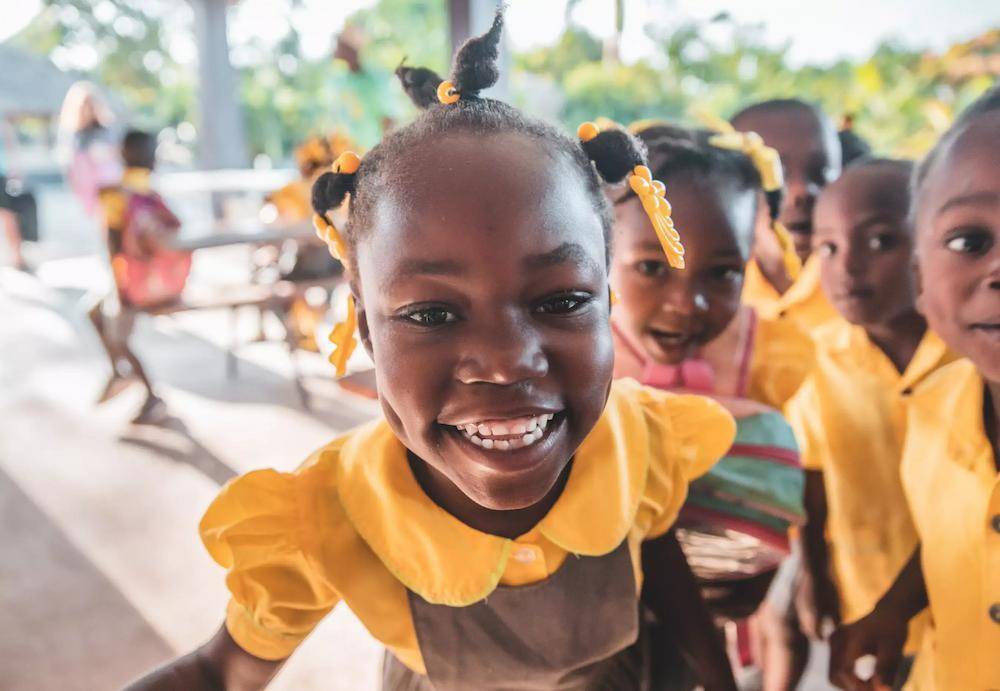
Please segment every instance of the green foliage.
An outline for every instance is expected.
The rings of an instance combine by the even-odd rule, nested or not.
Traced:
[[[550,95],[560,119],[570,128],[601,115],[625,123],[638,119],[665,118],[690,122],[698,107],[725,116],[747,103],[770,97],[796,96],[819,102],[833,118],[853,113],[857,132],[885,154],[917,156],[925,152],[956,112],[989,86],[999,71],[1000,31],[993,31],[936,57],[887,42],[867,60],[857,63],[845,60],[824,67],[788,65],[785,48],[766,45],[759,27],[742,25],[723,14],[710,20],[670,28],[651,26],[647,32],[661,49],[648,59],[625,65],[618,62],[614,39],[607,44],[572,24],[555,45],[514,56],[513,99],[532,110]],[[243,55],[249,43],[252,59],[240,61],[240,88],[251,152],[287,160],[296,144],[308,135],[341,128],[365,148],[376,142],[389,122],[409,119],[414,113],[391,73],[402,60],[447,72],[449,58],[445,1],[383,0],[349,18],[347,34],[360,39],[360,70],[352,72],[344,60],[303,58],[292,23],[278,46],[255,46],[252,41],[231,47]],[[187,4],[176,0],[46,0],[46,10],[16,39],[20,45],[40,53],[83,49],[96,56],[89,74],[120,96],[141,126],[160,127],[195,118],[194,70],[171,59],[170,32],[192,32],[192,14]],[[300,0],[287,0],[291,9]]]

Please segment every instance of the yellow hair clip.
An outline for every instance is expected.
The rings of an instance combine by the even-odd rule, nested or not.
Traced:
[[[342,263],[346,263],[347,253],[346,244],[341,235],[334,225],[328,220],[326,216],[317,213],[313,215],[313,223],[317,236],[326,243],[328,250],[333,257]]]
[[[637,165],[628,179],[631,188],[639,198],[659,240],[670,266],[680,269],[684,269],[684,248],[670,215],[671,207],[665,196],[665,186],[661,181],[653,180],[650,169],[644,165]],[[578,127],[577,136],[583,142],[589,142],[599,134],[600,128],[593,122],[584,122]]]
[[[347,301],[347,315],[345,320],[337,324],[329,336],[329,341],[334,345],[334,349],[329,358],[330,363],[334,365],[337,378],[341,377],[345,374],[348,361],[357,346],[357,340],[354,335],[357,328],[357,320],[356,307],[353,295],[348,294]]]
[[[639,198],[659,240],[670,266],[681,270],[685,267],[684,257],[685,251],[671,217],[671,206],[665,196],[665,185],[660,181],[654,180],[648,167],[641,165],[635,167],[628,179],[629,185]]]
[[[793,280],[798,277],[802,269],[802,262],[795,249],[793,238],[785,226],[779,220],[774,220],[771,225],[774,234],[781,250],[783,263],[787,276]]]
[[[437,87],[437,96],[439,101],[443,104],[448,105],[456,103],[460,98],[460,94],[456,89],[454,85],[451,81],[444,81]]]
[[[762,138],[756,132],[738,132],[732,124],[706,111],[700,111],[697,116],[710,128],[720,133],[709,138],[710,145],[725,149],[739,151],[748,156],[761,177],[762,186],[765,192],[776,192],[784,187],[783,172],[779,154],[774,148],[767,146]],[[793,280],[798,277],[803,264],[795,251],[794,243],[789,232],[776,218],[770,225],[781,249],[784,267],[789,278]]]

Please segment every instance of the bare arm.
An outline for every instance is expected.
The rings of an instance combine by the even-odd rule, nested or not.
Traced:
[[[886,686],[893,684],[907,635],[907,626],[910,619],[928,606],[928,597],[920,560],[919,545],[889,589],[878,602],[873,611],[858,621],[840,628],[835,632],[831,639],[830,680],[839,687],[853,691],[862,691],[879,688],[877,681]],[[867,654],[876,657],[875,676],[868,680],[859,680],[854,671],[856,661]]]
[[[267,661],[251,655],[238,646],[223,625],[210,640],[196,650],[161,667],[128,685],[124,691],[257,691],[264,688],[281,668],[285,661]]]
[[[807,518],[802,535],[802,544],[805,569],[796,600],[798,614],[804,631],[812,638],[823,638],[823,622],[830,618],[836,626],[840,623],[839,596],[830,574],[828,545],[826,541],[827,501],[822,471],[805,470],[804,504]]]
[[[696,581],[673,531],[669,531],[666,535],[643,544],[642,557],[644,580],[642,599],[671,632],[705,688],[709,691],[733,691],[737,688],[732,673],[730,662],[726,654],[722,638],[714,626]]]

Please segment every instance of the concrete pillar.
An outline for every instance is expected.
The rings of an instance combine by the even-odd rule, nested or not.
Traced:
[[[199,68],[198,93],[198,108],[199,162],[203,169],[240,168],[247,166],[247,151],[236,74],[229,60],[226,13],[229,0],[190,0],[194,12]]]

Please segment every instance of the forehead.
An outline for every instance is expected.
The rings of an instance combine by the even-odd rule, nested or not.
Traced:
[[[922,222],[938,212],[952,198],[989,193],[1000,194],[1000,110],[979,116],[955,136],[937,156],[919,189],[919,209],[918,220]]]
[[[835,145],[835,134],[830,126],[826,123],[810,108],[794,106],[790,107],[751,111],[734,120],[734,126],[741,131],[753,131],[758,133],[768,145],[777,149],[783,160],[795,157],[803,157],[810,154],[820,155],[832,160],[836,156]]]
[[[723,185],[695,177],[667,181],[667,196],[672,208],[671,215],[688,252],[712,253],[718,251],[728,251],[737,246],[749,245],[752,240],[756,207],[756,192],[751,190],[737,190],[730,184]],[[633,248],[647,243],[654,249],[659,247],[654,230],[638,199],[632,199],[616,208],[616,240]]]
[[[837,180],[824,189],[817,203],[817,215],[829,218],[830,214],[836,214],[846,219],[860,218],[876,214],[887,215],[896,218],[904,218],[908,212],[909,198],[909,175],[907,169],[901,166],[873,165],[856,168],[850,168]]]
[[[478,134],[456,133],[437,137],[409,148],[396,167],[389,171],[378,200],[374,200],[372,228],[359,243],[359,253],[374,252],[383,266],[400,261],[453,259],[461,263],[519,261],[524,255],[547,251],[567,240],[582,245],[603,267],[605,248],[602,226],[581,172],[570,159],[534,137],[515,133]]]

